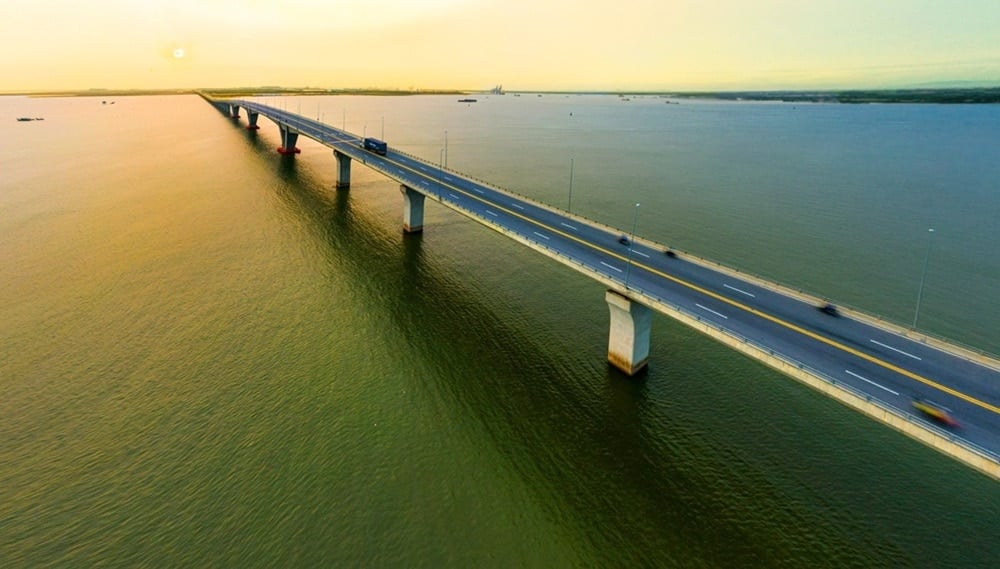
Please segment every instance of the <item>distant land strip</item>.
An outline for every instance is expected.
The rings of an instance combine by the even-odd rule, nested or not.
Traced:
[[[476,91],[419,89],[405,90],[362,88],[329,89],[315,88],[291,88],[275,86],[263,87],[218,88],[210,89],[100,89],[45,91],[4,92],[0,95],[17,95],[37,97],[78,97],[87,96],[98,97],[121,96],[164,95],[205,93],[211,96],[221,98],[272,95],[367,95],[398,96],[428,94],[459,95],[473,93]]]
[[[805,91],[759,91],[687,92],[672,93],[671,96],[678,98],[705,98],[738,101],[759,101],[819,103],[869,104],[874,103],[926,103],[949,104],[991,104],[1000,103],[1000,87],[976,88],[904,89],[884,90]]]
[[[552,95],[599,94],[626,96],[652,96],[679,99],[708,99],[732,101],[783,102],[792,103],[832,103],[855,104],[892,103],[958,104],[1000,104],[1000,87],[977,87],[973,88],[946,88],[798,91],[791,90],[773,91],[523,91],[510,90],[507,94],[535,93]],[[190,89],[91,89],[85,90],[4,92],[0,95],[23,95],[41,97],[92,96],[96,97],[189,94],[203,92],[214,97],[243,97],[269,95],[367,95],[384,96],[489,94],[490,91],[461,90],[352,88],[333,89],[319,88],[295,88],[275,86],[253,87]]]

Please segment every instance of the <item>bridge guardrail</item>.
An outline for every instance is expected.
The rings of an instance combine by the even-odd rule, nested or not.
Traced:
[[[920,419],[918,416],[884,402],[787,355],[776,351],[668,300],[642,290],[633,283],[630,289],[638,294],[710,328],[736,341],[750,346],[838,389],[843,390],[864,401],[906,422],[917,426],[963,447],[987,460],[1000,464],[1000,454],[992,451]],[[412,154],[393,147],[393,151],[457,177],[475,181],[496,191],[513,196],[542,208],[553,210],[615,233],[621,230],[591,219],[565,211],[530,197],[500,187],[486,181],[431,162]],[[506,228],[501,228],[504,233],[512,233],[520,240],[546,251],[548,255],[568,265],[574,265],[582,272],[600,275],[607,284],[623,286],[624,282],[614,275],[586,265],[560,252],[533,238]],[[800,294],[822,298],[801,289],[793,289],[746,271],[693,255],[683,250],[678,251],[700,262],[744,276],[778,288],[780,292],[791,290]],[[996,357],[984,350],[925,333],[920,331],[921,335],[936,339],[946,345],[955,345],[987,357]],[[880,322],[896,326],[906,331],[902,326],[880,316],[874,315],[849,307],[852,311]],[[303,120],[347,134],[351,133],[302,116]],[[455,203],[450,207],[472,214]],[[486,224],[495,225],[492,221],[474,216]],[[367,164],[372,168],[388,175],[383,169]],[[443,194],[438,194],[438,200],[445,202]],[[250,101],[262,107],[270,106]]]

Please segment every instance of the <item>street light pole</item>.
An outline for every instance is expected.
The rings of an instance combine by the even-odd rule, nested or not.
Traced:
[[[934,230],[935,229],[931,228],[928,231],[928,240],[924,263],[919,287],[913,324],[912,328],[916,329],[918,320],[925,280],[927,272],[932,245]]]
[[[635,206],[633,220],[633,224],[629,244],[628,258],[626,271],[625,286],[626,290],[628,289],[630,273],[632,255],[634,247],[634,238],[637,221],[637,216],[640,203],[636,203]]]
[[[385,141],[384,132],[384,114],[381,118],[381,140]]]
[[[439,154],[439,187],[438,185],[439,200],[444,200],[442,199],[443,193],[443,184],[442,180],[443,174],[443,165],[445,153],[445,149],[440,149]]]
[[[567,212],[571,211],[572,196],[573,178],[573,172],[574,160],[575,159],[571,158],[570,170],[569,181],[569,194]]]

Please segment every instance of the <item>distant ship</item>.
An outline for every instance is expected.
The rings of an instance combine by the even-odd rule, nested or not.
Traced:
[[[33,117],[35,118],[27,117],[19,117],[15,120],[24,122],[31,121],[41,121],[45,119],[41,117]]]
[[[462,98],[464,99],[459,99],[458,102],[463,103],[473,103],[477,102],[477,99],[471,98]]]

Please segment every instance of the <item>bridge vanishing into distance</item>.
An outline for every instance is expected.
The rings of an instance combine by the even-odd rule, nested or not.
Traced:
[[[1000,479],[1000,361],[856,311],[825,312],[817,309],[822,300],[634,236],[622,231],[489,185],[388,146],[384,155],[365,149],[360,136],[303,116],[249,100],[215,99],[202,93],[203,98],[229,117],[239,120],[241,108],[246,112],[249,129],[257,129],[260,115],[277,124],[281,138],[280,154],[294,154],[300,134],[332,149],[336,162],[336,188],[349,189],[351,162],[358,162],[400,183],[404,233],[422,231],[425,203],[430,200],[461,214],[603,284],[610,315],[608,361],[629,376],[640,372],[647,365],[653,311],[667,315],[908,435],[958,459],[996,479]]]

